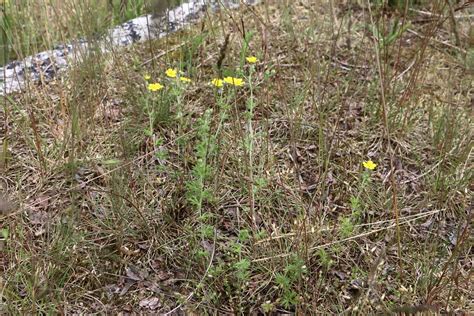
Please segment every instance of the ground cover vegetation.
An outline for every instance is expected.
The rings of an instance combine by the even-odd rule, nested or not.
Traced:
[[[24,92],[2,97],[0,111],[0,231],[0,310],[6,314],[107,313],[272,314],[292,312],[300,315],[353,313],[360,314],[435,312],[467,313],[473,309],[472,268],[472,129],[474,53],[473,49],[472,8],[460,1],[301,1],[267,1],[257,6],[210,15],[196,25],[162,39],[104,53],[92,50],[64,76],[46,84],[31,84]],[[2,40],[3,58],[21,58],[71,38],[84,37],[90,39],[113,24],[143,13],[148,4],[120,6],[119,1],[9,1],[3,1]]]

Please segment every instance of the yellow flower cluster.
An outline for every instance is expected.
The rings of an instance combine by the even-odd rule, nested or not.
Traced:
[[[244,79],[230,76],[228,76],[222,79],[218,78],[211,79],[211,84],[218,88],[224,87],[224,84],[231,85],[238,87],[242,87],[245,83]],[[180,81],[184,83],[190,83],[193,81],[189,78],[184,76],[180,76],[179,71],[174,68],[168,68],[165,72],[166,76],[173,79],[177,78]],[[159,83],[148,83],[148,90],[151,91],[159,91],[165,87]],[[246,61],[251,64],[254,64],[258,62],[257,57],[253,56],[246,57]],[[151,75],[146,74],[142,77],[148,82],[151,80]]]
[[[154,92],[158,91],[162,89],[163,89],[164,86],[159,83],[151,83],[149,84],[148,85],[148,90]]]
[[[176,78],[177,74],[177,70],[175,69],[170,68],[168,69],[167,69],[165,73],[168,77],[172,78]]]
[[[225,83],[230,84],[236,86],[243,86],[244,84],[244,83],[243,79],[239,78],[232,77],[228,76],[223,79]]]
[[[211,80],[211,84],[218,88],[223,87],[224,83],[225,82],[221,79],[215,78]]]
[[[165,73],[169,78],[179,78],[180,81],[185,83],[189,83],[193,81],[189,78],[184,76],[181,76],[179,75],[177,70],[172,68],[168,68]]]
[[[248,56],[246,59],[247,62],[251,64],[257,63],[258,61],[257,57],[253,56]]]
[[[224,82],[226,84],[233,85],[239,87],[244,85],[244,81],[243,79],[229,76],[222,79],[216,78],[215,78],[211,80],[211,84],[219,88],[224,86]]]
[[[178,75],[178,71],[175,69],[170,68],[165,71],[166,76],[170,78],[178,78],[181,82],[186,83],[190,83],[193,81],[189,78],[184,76],[180,76]],[[148,82],[147,89],[150,91],[155,92],[160,90],[164,88],[165,87],[161,84],[157,82],[153,83],[148,83],[151,79],[151,75],[150,74],[146,74],[142,77]]]
[[[363,164],[364,167],[369,170],[374,170],[376,168],[377,164],[376,164],[371,160],[367,160],[369,161],[364,161]]]
[[[226,77],[222,79],[218,78],[211,79],[211,83],[212,85],[218,88],[220,88],[224,86],[224,84],[228,84],[231,85],[238,87],[243,86],[245,83],[243,79],[229,76]],[[247,58],[246,56],[246,61],[251,64],[255,64],[259,61],[257,57],[253,56],[248,56]]]

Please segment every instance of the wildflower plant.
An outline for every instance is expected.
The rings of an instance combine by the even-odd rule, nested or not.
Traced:
[[[364,205],[363,201],[361,197],[370,186],[372,182],[371,177],[372,174],[378,165],[371,160],[361,162],[364,169],[362,172],[361,177],[359,183],[357,187],[357,193],[351,196],[349,201],[352,214],[351,212],[350,217],[345,217],[340,219],[340,232],[343,238],[349,237],[353,232],[355,228],[354,224],[359,222],[363,211]],[[365,197],[370,199],[370,194]]]
[[[362,174],[362,189],[365,188],[366,185],[370,184],[371,180],[370,177],[372,172],[376,169],[377,165],[371,160],[366,160],[368,161],[363,161],[362,164],[365,170],[364,171]]]
[[[143,77],[145,81],[147,92],[144,96],[144,108],[147,114],[148,118],[148,127],[144,131],[145,135],[151,137],[155,138],[154,132],[154,128],[155,124],[161,115],[160,110],[162,103],[162,94],[161,90],[165,87],[159,82],[151,82],[151,75],[145,74]]]
[[[184,97],[187,87],[192,83],[192,79],[188,77],[184,76],[183,72],[176,68],[168,68],[164,73],[169,84],[169,89],[168,102],[174,105],[175,114],[174,118],[178,124],[178,133],[182,133],[186,126],[186,114],[184,110]],[[178,150],[181,151],[181,148]]]
[[[246,62],[252,63],[253,59],[253,58],[250,59],[252,60],[250,61],[246,58],[252,57],[254,57],[252,56],[248,56],[249,46],[255,34],[255,32],[254,31],[250,31],[245,33],[244,39],[241,51],[240,65],[240,69],[243,69]]]
[[[235,109],[235,115],[240,115],[243,113],[237,109],[237,92],[244,87],[246,91],[250,91],[248,98],[244,115],[246,122],[245,126],[236,126],[240,132],[246,131],[242,135],[242,143],[245,153],[246,169],[250,177],[248,184],[248,192],[251,202],[250,211],[255,225],[254,204],[256,190],[253,177],[254,173],[253,162],[254,158],[253,148],[254,144],[253,119],[256,102],[254,95],[254,87],[252,82],[255,69],[252,58],[249,62],[250,73],[246,74],[242,71],[237,71],[236,74],[229,75],[219,78],[211,78],[210,85],[215,92],[216,103],[219,116],[215,131],[209,138],[212,145],[215,145],[213,152],[218,152],[221,131],[229,117],[233,106]],[[235,281],[238,285],[238,292],[243,291],[249,280],[251,269],[251,261],[245,255],[247,251],[248,243],[252,235],[257,233],[257,230],[253,231],[246,229],[240,229],[238,239],[229,245],[229,254],[233,258],[234,262],[232,266],[234,271]],[[188,187],[188,191],[194,197],[189,200],[197,209],[202,208],[202,205],[199,192],[204,193],[203,197],[208,198],[202,180],[209,176],[204,173],[200,175],[198,171],[202,171],[203,167],[198,167],[194,176],[194,180]],[[206,164],[209,168],[209,162],[210,152],[207,152]],[[206,142],[203,138],[199,138],[205,143],[197,147],[202,148]],[[202,151],[198,156],[204,157]],[[236,118],[233,122],[237,122],[240,118]],[[213,169],[206,169],[209,172]],[[199,166],[199,161],[196,166]]]
[[[215,142],[213,137],[210,137],[210,126],[212,110],[208,108],[203,116],[198,122],[198,129],[197,134],[199,140],[195,148],[196,161],[192,171],[192,179],[188,181],[186,185],[187,189],[187,200],[193,208],[201,214],[203,203],[211,199],[212,195],[210,190],[206,186],[206,182],[212,173],[212,168],[209,163],[210,155],[214,152],[215,146],[214,147]]]
[[[247,133],[244,142],[244,146],[246,150],[248,156],[249,166],[249,177],[250,181],[249,186],[249,191],[251,202],[251,211],[254,222],[255,220],[255,195],[256,191],[254,177],[254,172],[253,168],[254,164],[254,150],[255,134],[253,124],[254,115],[254,111],[256,104],[256,100],[254,94],[254,90],[253,75],[255,71],[253,64],[257,60],[251,56],[246,59],[251,65],[249,69],[248,77],[249,87],[249,91],[250,95],[246,103],[246,117]]]
[[[175,119],[177,119],[179,128],[184,128],[184,113],[182,109],[183,97],[186,86],[190,84],[192,80],[186,76],[182,76],[180,70],[173,68],[168,68],[164,73],[167,84],[152,80],[151,74],[145,73],[143,76],[148,92],[145,97],[145,108],[147,112],[149,120],[149,125],[145,130],[145,135],[155,138],[154,131],[154,127],[157,122],[161,122],[162,123],[168,121],[171,113],[171,104],[176,105],[176,114]]]
[[[289,309],[293,307],[299,303],[299,298],[297,293],[294,288],[307,272],[307,268],[302,259],[294,254],[285,268],[283,273],[276,273],[275,277],[275,281],[277,285],[281,292],[281,303],[285,308]]]

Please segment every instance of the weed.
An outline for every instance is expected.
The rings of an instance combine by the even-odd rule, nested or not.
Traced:
[[[187,191],[187,200],[190,204],[198,213],[202,215],[202,208],[204,203],[212,198],[212,192],[206,187],[206,183],[212,174],[212,168],[209,163],[210,157],[214,151],[215,147],[215,141],[210,133],[210,123],[212,110],[208,109],[204,113],[203,117],[198,120],[198,125],[197,132],[198,142],[195,148],[195,153],[196,159],[195,164],[192,170],[192,178],[186,183]]]

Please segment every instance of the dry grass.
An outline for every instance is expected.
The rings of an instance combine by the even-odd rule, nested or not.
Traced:
[[[222,314],[293,311],[298,314],[375,313],[433,311],[472,312],[472,151],[472,65],[466,64],[469,48],[456,46],[446,10],[430,5],[423,10],[443,15],[427,21],[423,13],[372,10],[372,19],[382,31],[400,15],[410,21],[410,29],[380,49],[378,61],[369,10],[356,5],[339,5],[331,9],[327,3],[311,6],[304,1],[287,5],[271,3],[254,8],[210,17],[196,27],[169,38],[101,56],[90,55],[90,61],[74,68],[66,78],[5,98],[0,114],[3,143],[8,150],[3,156],[3,191],[19,206],[1,215],[1,228],[5,231],[1,283],[4,313],[61,313],[176,312]],[[246,76],[246,87],[225,89],[221,96],[208,82],[219,75]],[[169,67],[179,67],[194,82],[176,89],[163,72]],[[167,87],[156,95],[146,90],[145,72]],[[470,31],[468,20],[459,18],[456,30],[463,44]],[[249,83],[250,66],[241,59],[244,51],[259,58]],[[361,162],[371,158],[378,166],[373,172],[364,169]],[[147,112],[147,103],[156,105],[153,119]],[[247,46],[244,33],[254,33]],[[222,70],[215,66],[224,55]],[[153,54],[163,56],[148,63]],[[230,35],[226,50],[221,49]]]

